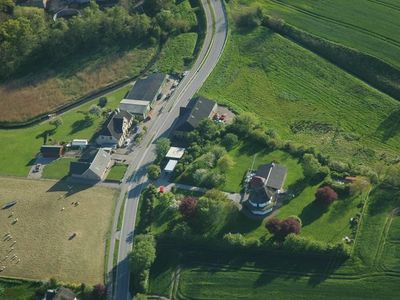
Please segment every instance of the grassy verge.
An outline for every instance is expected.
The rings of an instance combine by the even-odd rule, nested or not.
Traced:
[[[167,41],[164,45],[161,51],[159,60],[158,60],[156,65],[157,69],[163,72],[172,73],[178,73],[182,72],[190,67],[194,59],[194,51],[197,39],[197,33],[190,32],[192,33],[186,33],[171,37]]]
[[[113,266],[115,267],[117,265],[119,252],[119,246],[120,242],[118,238],[117,240],[116,238],[115,243],[113,257]]]
[[[124,216],[125,209],[126,197],[125,197],[123,202],[119,213],[117,225],[117,229],[115,230],[120,231],[122,228],[122,224]]]

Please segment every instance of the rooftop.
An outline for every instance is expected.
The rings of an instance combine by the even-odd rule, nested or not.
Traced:
[[[178,162],[177,160],[170,159],[164,169],[164,171],[171,172],[174,170]]]
[[[164,82],[166,78],[166,74],[160,73],[150,74],[148,77],[142,79],[138,79],[130,91],[125,98],[133,100],[142,100],[153,101],[157,96],[159,92],[160,88]]]
[[[110,136],[111,136],[118,140],[122,135],[123,133],[122,129],[123,125],[123,122],[124,118],[128,120],[128,123],[133,117],[131,114],[126,111],[122,110],[113,113],[109,118],[106,123],[107,125],[103,127],[101,131],[100,130],[99,135]]]
[[[265,186],[269,188],[275,189],[277,190],[282,189],[287,173],[287,169],[285,166],[274,163],[271,163],[260,166],[256,173],[256,176],[260,177],[265,178]]]
[[[167,159],[168,158],[180,159],[184,154],[185,150],[185,148],[177,147],[171,147],[166,155]]]
[[[188,106],[187,106],[185,110],[185,114],[184,123],[182,123],[178,130],[184,131],[188,131],[198,127],[199,123],[204,119],[208,118],[213,111],[217,103],[204,97],[198,97],[190,102]]]

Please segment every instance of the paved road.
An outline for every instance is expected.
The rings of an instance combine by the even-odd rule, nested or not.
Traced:
[[[127,256],[132,249],[132,243],[139,199],[142,190],[148,184],[146,168],[155,159],[154,150],[154,143],[160,136],[168,136],[179,115],[179,108],[187,105],[192,97],[202,85],[217,63],[225,45],[227,34],[227,20],[224,8],[221,0],[201,0],[206,13],[207,25],[207,32],[203,46],[195,63],[189,74],[184,78],[167,104],[163,112],[159,114],[147,133],[140,146],[136,148],[132,155],[133,157],[127,171],[125,180],[121,187],[121,194],[117,206],[114,220],[108,267],[109,275],[113,267],[113,250],[115,242],[115,231],[118,214],[123,198],[127,196],[127,200],[122,208],[124,211],[123,226],[119,235],[120,239],[118,254],[118,259],[113,299],[120,300],[131,300],[132,296],[129,293],[129,286],[130,276]]]

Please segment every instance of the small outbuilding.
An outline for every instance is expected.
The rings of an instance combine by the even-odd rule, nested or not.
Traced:
[[[60,287],[56,289],[50,289],[46,291],[45,298],[42,299],[44,300],[77,300],[75,293],[71,290],[67,288],[63,287]]]
[[[185,149],[186,148],[176,147],[170,147],[170,148],[166,155],[166,158],[173,159],[177,159],[179,160],[184,155]]]
[[[64,155],[65,151],[65,149],[63,145],[42,145],[40,151],[42,157],[47,158],[58,158]]]
[[[83,149],[87,147],[88,145],[88,140],[86,139],[73,139],[71,143],[71,147],[76,148]]]
[[[165,172],[168,173],[172,173],[175,168],[178,162],[177,160],[170,159],[164,169]]]

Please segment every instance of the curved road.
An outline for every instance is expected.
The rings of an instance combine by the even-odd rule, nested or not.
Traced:
[[[224,7],[221,0],[200,0],[203,6],[206,14],[207,26],[206,36],[202,48],[196,61],[190,72],[181,82],[173,95],[159,115],[155,118],[154,122],[149,129],[144,139],[132,154],[133,158],[124,178],[116,209],[110,245],[110,252],[108,260],[108,278],[110,295],[114,289],[113,299],[118,300],[131,300],[132,297],[129,292],[129,287],[130,277],[129,266],[127,257],[132,248],[132,244],[139,199],[141,192],[148,183],[146,167],[153,162],[155,158],[154,149],[155,148],[154,141],[163,136],[168,136],[173,126],[179,115],[180,107],[187,105],[192,97],[202,85],[217,63],[226,43],[227,33],[227,20]],[[119,239],[118,259],[116,272],[115,285],[113,289],[112,284],[113,256],[116,238]],[[124,217],[121,231],[117,235],[116,228],[120,209],[124,209]],[[125,207],[120,207],[126,196]]]

